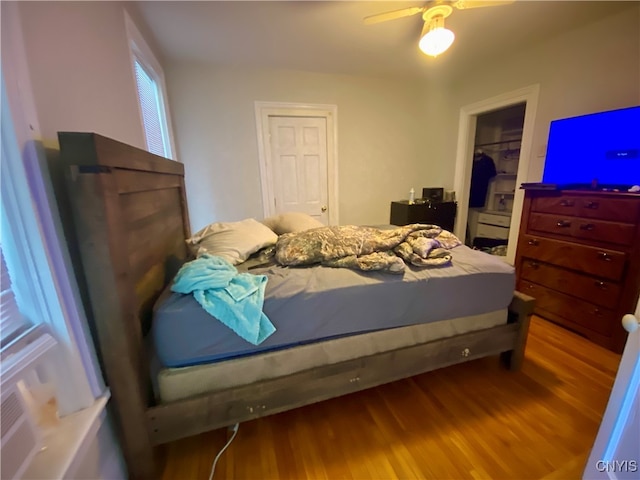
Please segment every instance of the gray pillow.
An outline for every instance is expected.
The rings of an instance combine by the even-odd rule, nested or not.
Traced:
[[[277,235],[268,227],[254,219],[250,218],[242,221],[224,223],[220,222],[211,224],[202,229],[186,241],[196,255],[207,253],[225,258],[233,265],[241,264],[253,253],[265,247],[276,244]]]
[[[305,213],[301,212],[285,212],[262,220],[262,223],[278,235],[281,235],[287,233],[294,233],[324,226],[320,221]]]

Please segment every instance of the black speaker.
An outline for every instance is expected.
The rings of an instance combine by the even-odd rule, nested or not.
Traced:
[[[432,203],[439,203],[443,202],[444,190],[443,188],[428,188],[426,187],[422,189],[422,198],[428,200]]]

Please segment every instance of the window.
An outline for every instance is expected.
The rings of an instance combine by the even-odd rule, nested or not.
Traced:
[[[57,342],[56,356],[51,363],[55,371],[59,411],[62,416],[90,406],[105,389],[97,364],[79,299],[75,294],[68,255],[57,229],[57,211],[48,195],[37,149],[28,136],[32,134],[22,122],[22,117],[15,113],[20,123],[14,124],[3,75],[2,82],[2,103],[0,182],[0,212],[2,260],[2,342],[4,347],[0,353],[0,366],[4,374],[24,363],[21,359],[27,345],[39,346],[38,338],[49,346]],[[55,340],[49,335],[41,332],[51,332]],[[15,124],[22,129],[14,129]]]
[[[133,70],[139,102],[140,113],[148,151],[167,158],[174,158],[166,102],[166,89],[164,83],[164,75],[161,67],[142,36],[129,16],[125,13],[125,23],[130,46]]]
[[[152,153],[166,157],[171,157],[166,134],[166,126],[164,120],[161,97],[158,87],[152,76],[147,73],[141,63],[136,59],[134,63],[138,94],[148,150]]]
[[[13,291],[11,278],[5,261],[5,257],[1,245],[0,246],[1,276],[0,279],[0,349],[13,341],[30,326],[30,322],[22,315],[18,308],[14,291]]]

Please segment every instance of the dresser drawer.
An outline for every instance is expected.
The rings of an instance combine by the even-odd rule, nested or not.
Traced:
[[[553,313],[569,321],[605,336],[610,336],[616,323],[615,312],[611,310],[601,307],[589,303],[525,280],[520,280],[517,287],[519,291],[536,298],[536,309],[545,310]]]
[[[594,304],[614,309],[617,305],[620,292],[620,286],[612,282],[595,278],[534,260],[525,258],[520,262],[519,273],[520,278],[582,299]]]
[[[511,216],[492,214],[483,212],[478,215],[478,223],[480,223],[497,226],[506,227],[510,227]]]
[[[578,208],[577,197],[550,196],[552,197],[541,197],[533,198],[532,203],[531,210],[535,212],[550,213],[554,213],[562,215],[566,215],[575,216],[578,212]]]
[[[529,222],[529,230],[534,231],[550,233],[588,240],[595,240],[622,245],[632,245],[635,233],[635,226],[631,224],[620,223],[575,217],[540,213],[532,213]]]
[[[531,210],[535,212],[561,214],[559,215],[580,216],[588,218],[605,220],[626,223],[635,223],[638,219],[640,211],[640,203],[631,199],[610,198],[602,197],[562,196],[552,196],[548,197],[537,197],[532,199],[532,205]]]
[[[635,223],[638,219],[640,203],[631,199],[622,199],[590,197],[578,198],[577,204],[578,208],[577,213],[580,216],[595,219],[599,219],[627,223]]]
[[[506,240],[509,236],[509,228],[502,227],[478,223],[477,225],[476,236],[478,237],[496,239],[502,239]]]
[[[623,274],[626,258],[626,253],[582,245],[530,235],[522,235],[518,247],[520,256],[564,267],[611,280],[619,280]]]

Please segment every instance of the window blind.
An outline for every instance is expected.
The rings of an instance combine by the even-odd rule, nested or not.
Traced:
[[[11,278],[5,260],[4,253],[0,245],[1,274],[0,279],[0,345],[4,346],[13,340],[28,328],[30,324],[24,316],[19,311],[12,285]]]
[[[160,101],[161,101],[156,81],[149,75],[141,63],[135,59],[135,74],[143,120],[144,127],[148,150],[152,153],[166,157],[168,156],[168,146],[165,141],[164,123]]]

